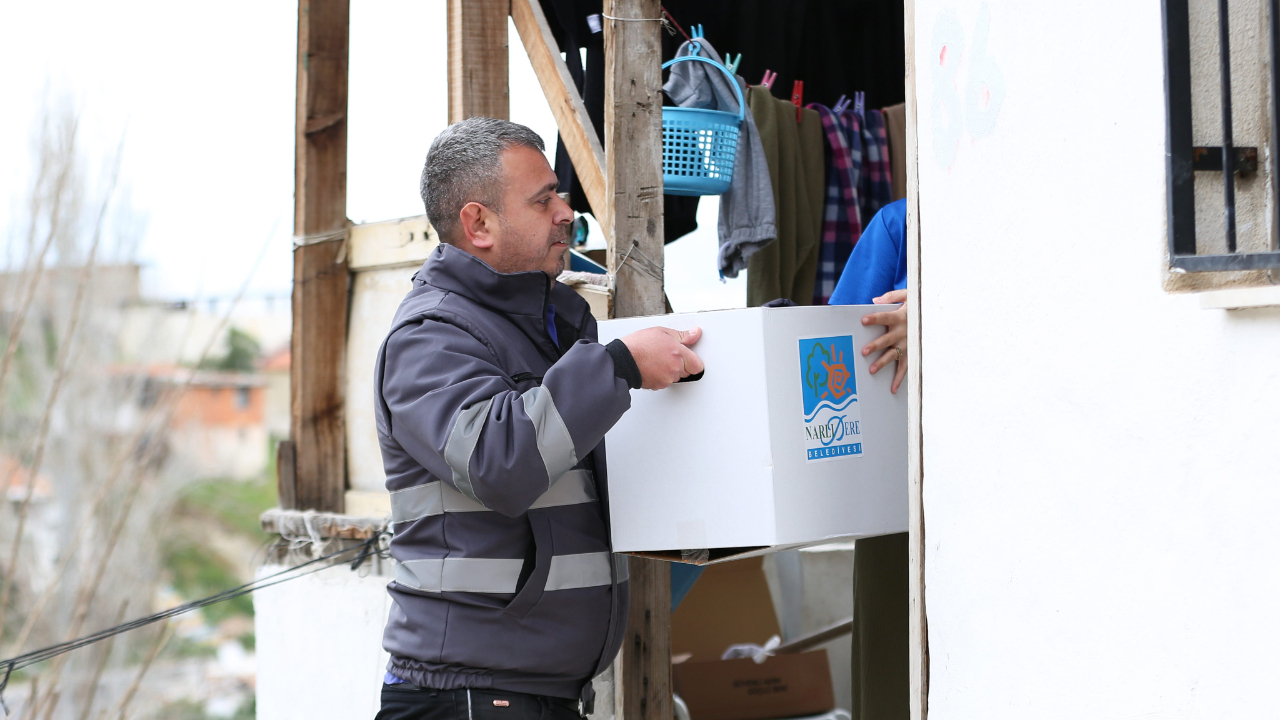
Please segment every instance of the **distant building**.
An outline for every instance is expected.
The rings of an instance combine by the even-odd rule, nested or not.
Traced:
[[[174,408],[167,438],[166,458],[171,465],[191,479],[223,478],[245,480],[260,476],[268,468],[268,432],[264,419],[266,377],[256,373],[205,371],[172,366],[145,366],[140,368],[117,369],[117,377],[139,379],[143,382],[138,411],[144,413],[163,398],[167,391],[182,389],[182,394]]]
[[[291,347],[286,344],[264,358],[259,362],[259,371],[265,379],[265,421],[268,432],[272,437],[282,439],[289,437],[291,421],[290,375],[291,359]]]

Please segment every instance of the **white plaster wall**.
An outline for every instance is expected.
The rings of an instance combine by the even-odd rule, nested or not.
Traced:
[[[412,286],[412,277],[419,267],[399,267],[358,272],[353,275],[352,294],[348,331],[345,416],[346,420],[349,486],[354,490],[385,494],[385,476],[377,433],[373,399],[374,371],[378,351],[389,330],[399,305]]]
[[[363,720],[375,717],[380,704],[380,692],[388,656],[381,648],[381,639],[391,602],[385,587],[390,578],[373,574],[363,577],[344,566],[337,566],[254,593],[257,668],[256,707],[258,720]],[[282,566],[265,566],[259,570],[259,577],[283,570]]]
[[[1194,294],[1168,294],[1161,289],[1165,235],[1165,147],[1161,12],[1159,0],[1044,2],[915,0],[915,21],[920,173],[922,327],[924,515],[926,519],[926,597],[930,648],[930,719],[983,718],[1275,717],[1274,688],[1280,673],[1280,622],[1274,609],[1280,596],[1280,495],[1277,439],[1280,435],[1280,308],[1239,311],[1201,310]]]

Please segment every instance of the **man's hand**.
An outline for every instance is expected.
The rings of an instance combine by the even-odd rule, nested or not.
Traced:
[[[876,351],[885,350],[868,370],[873,374],[890,362],[896,361],[897,365],[890,392],[897,392],[905,375],[907,367],[906,350],[907,335],[906,330],[907,317],[906,306],[907,294],[906,290],[895,290],[873,299],[874,304],[904,303],[901,307],[892,311],[869,314],[861,319],[864,325],[878,324],[886,326],[886,332],[880,337],[863,348],[862,353],[864,357]]]
[[[640,371],[643,388],[653,390],[664,389],[683,378],[704,371],[703,361],[688,347],[694,345],[702,335],[700,327],[682,332],[662,327],[654,327],[632,333],[620,339],[627,347]]]

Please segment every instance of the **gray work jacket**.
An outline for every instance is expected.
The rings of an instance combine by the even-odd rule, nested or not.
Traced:
[[[541,272],[499,274],[474,255],[441,244],[419,270],[379,352],[375,370],[377,427],[392,504],[394,577],[388,588],[394,602],[384,636],[390,672],[415,684],[435,689],[490,688],[591,701],[590,680],[610,664],[620,645],[628,609],[627,565],[610,548],[603,436],[630,406],[630,384],[620,378],[609,350],[597,343],[596,325],[583,298]],[[548,306],[553,305],[558,345],[547,328]]]

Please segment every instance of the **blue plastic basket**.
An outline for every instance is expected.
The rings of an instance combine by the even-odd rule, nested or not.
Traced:
[[[705,57],[690,55],[673,59],[661,65],[664,69],[678,62],[697,61],[709,64],[724,72],[730,79],[739,103],[739,113],[693,108],[663,107],[662,114],[664,193],[673,195],[694,196],[723,194],[729,188],[734,168],[741,125],[745,117],[745,103],[736,78],[723,65]]]

